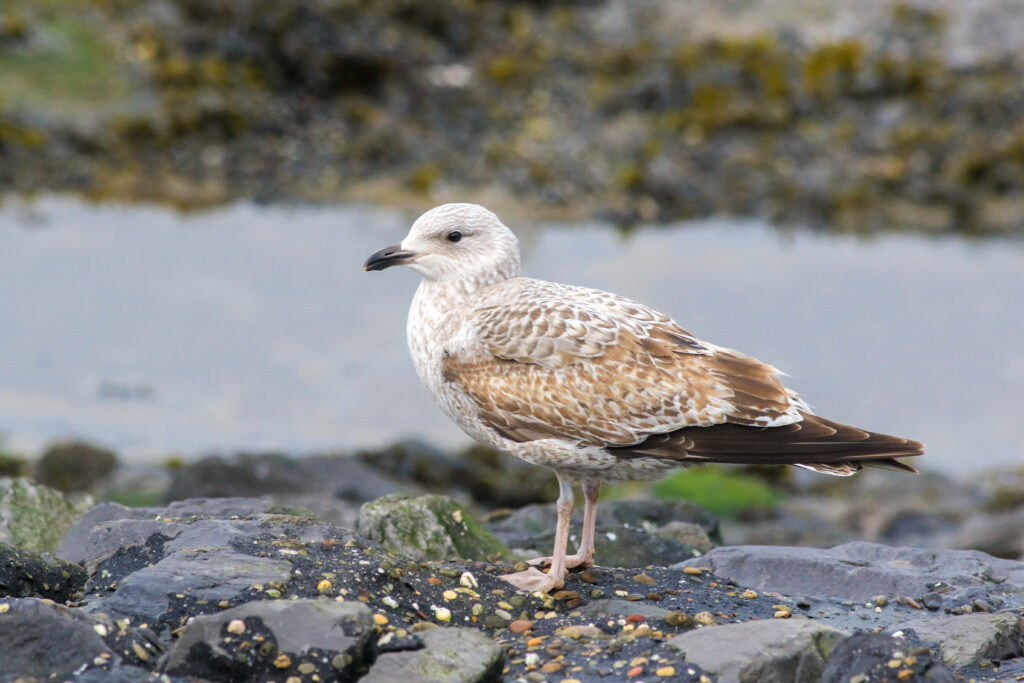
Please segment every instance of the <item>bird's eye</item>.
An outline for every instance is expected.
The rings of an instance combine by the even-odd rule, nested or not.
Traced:
[[[463,236],[461,232],[456,230],[448,233],[447,238],[450,242],[456,242],[460,241]]]

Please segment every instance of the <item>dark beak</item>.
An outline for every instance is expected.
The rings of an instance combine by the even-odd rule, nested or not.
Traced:
[[[366,261],[363,266],[364,271],[382,270],[392,266],[408,264],[414,260],[417,255],[413,252],[402,250],[400,243],[383,248],[372,254]]]

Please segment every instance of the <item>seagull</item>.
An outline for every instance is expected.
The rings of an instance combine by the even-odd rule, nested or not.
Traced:
[[[569,568],[593,565],[596,505],[604,481],[654,479],[671,469],[707,463],[788,464],[842,477],[868,467],[917,472],[896,458],[923,454],[923,444],[908,439],[871,432],[818,417],[795,392],[783,386],[778,369],[734,350],[700,340],[665,315],[632,300],[599,290],[522,277],[517,237],[495,214],[478,204],[454,203],[438,206],[419,217],[401,243],[378,250],[365,261],[364,272],[405,265],[423,276],[412,302],[407,325],[408,344],[418,376],[446,415],[476,441],[555,472],[559,486],[556,533],[552,556],[529,561],[529,569],[502,577],[521,590],[545,592],[562,587]],[[577,553],[566,555],[576,485],[580,485],[585,503],[581,541]],[[546,574],[536,567],[550,565]]]

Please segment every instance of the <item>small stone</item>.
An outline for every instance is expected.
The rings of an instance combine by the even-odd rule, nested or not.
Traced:
[[[598,584],[602,576],[600,571],[592,567],[591,567],[584,570],[577,575],[584,582],[592,584]]]
[[[652,635],[652,630],[649,625],[645,624],[641,624],[637,626],[632,635],[635,637],[646,637]]]
[[[564,601],[578,596],[579,595],[576,591],[568,590],[560,590],[555,592],[552,596],[555,600]]]
[[[244,621],[240,619],[232,619],[228,624],[226,628],[227,632],[234,634],[240,634],[245,633],[246,629]]]
[[[496,603],[498,607],[505,610],[512,610],[513,606],[509,603],[505,601],[500,601]]]
[[[502,609],[496,609],[494,614],[509,623],[512,619],[512,616],[510,612],[506,610]]]
[[[748,599],[754,599],[758,597],[758,594],[755,590],[747,589],[741,594],[743,598]]]
[[[325,579],[318,582],[317,588],[318,592],[325,595],[330,595],[333,591],[333,585],[330,580]]]
[[[789,609],[785,608],[786,609],[779,609],[774,611],[773,616],[775,618],[790,618],[792,615]]]
[[[534,671],[526,674],[526,680],[532,683],[542,683],[545,681],[545,677],[539,672]]]
[[[451,614],[450,610],[444,607],[433,607],[434,614],[436,619],[440,621],[447,622],[451,620]]]
[[[442,595],[445,600],[450,601],[458,599],[458,594],[452,590],[445,590]]]
[[[680,611],[674,611],[665,617],[666,622],[671,626],[678,627],[685,627],[693,624],[693,619],[687,613]]]
[[[849,683],[867,683],[869,677],[865,673],[861,673],[853,676],[849,679]]]
[[[533,622],[528,620],[514,620],[509,625],[509,630],[513,633],[521,634],[531,629],[533,625]]]
[[[902,661],[899,659],[892,659],[887,662],[887,666],[894,669],[902,666]]]
[[[107,627],[103,624],[95,624],[93,628],[96,632],[96,633],[102,637],[106,637],[108,633]]]
[[[289,677],[285,679],[285,683],[302,683],[302,679],[300,677],[296,676],[289,676]]]
[[[641,573],[633,576],[632,578],[635,582],[647,585],[651,585],[655,584],[655,580],[651,577],[645,573]]]
[[[498,629],[506,627],[508,622],[501,617],[496,615],[489,615],[482,621],[487,628]]]
[[[276,658],[273,663],[276,668],[283,669],[287,668],[291,666],[291,661],[287,654],[281,652]]]
[[[373,616],[374,622],[379,626],[383,626],[388,624],[388,618],[384,615],[380,613],[375,613]]]
[[[721,622],[715,615],[708,611],[702,611],[693,616],[693,620],[697,623],[706,626],[717,625]]]
[[[630,669],[627,673],[627,677],[632,678],[641,675],[643,672],[643,666],[637,666]]]
[[[625,619],[627,623],[639,623],[644,621],[644,616],[640,614],[629,614]]]
[[[897,673],[897,678],[900,680],[908,680],[913,677],[915,673],[913,669],[906,668],[900,669]]]
[[[139,643],[135,642],[136,643],[132,643],[132,649],[137,658],[146,663],[149,659],[149,654],[143,646]]]
[[[883,595],[877,595],[871,598],[871,602],[874,606],[879,607],[884,607],[888,604],[888,600],[887,596]]]
[[[417,622],[411,626],[411,630],[415,633],[423,632],[435,629],[440,627],[432,622],[422,621],[424,622]]]
[[[682,569],[683,573],[693,575],[700,575],[703,573],[700,568],[687,566]]]
[[[479,587],[478,583],[473,574],[469,572],[463,572],[460,578],[460,584],[464,587],[474,589]]]
[[[471,609],[471,615],[478,617],[484,614],[485,608],[483,604],[479,603],[474,603]]]
[[[670,677],[675,675],[675,671],[674,667],[670,666],[667,666],[656,669],[655,674],[659,677]]]
[[[309,662],[304,662],[299,664],[297,668],[300,673],[304,675],[308,675],[316,671],[316,667],[313,663]]]
[[[922,604],[929,610],[935,611],[941,608],[943,604],[943,599],[939,593],[933,591],[925,594],[921,600]]]
[[[562,669],[563,667],[562,663],[557,661],[552,661],[545,664],[541,667],[541,671],[545,673],[555,673]]]

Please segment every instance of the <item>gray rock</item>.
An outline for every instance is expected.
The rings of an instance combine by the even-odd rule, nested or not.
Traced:
[[[794,683],[817,682],[836,644],[849,634],[843,631],[818,624],[806,618],[795,617],[790,619],[761,620],[703,628],[681,634],[668,641],[668,645],[684,652],[687,660],[700,666],[707,672],[718,676],[720,683],[735,681],[790,681]]]
[[[674,520],[657,528],[655,531],[658,535],[666,537],[697,550],[703,555],[715,547],[704,527],[696,523],[679,521]]]
[[[305,599],[282,601],[259,601],[246,604],[213,615],[193,617],[179,639],[160,663],[159,670],[170,674],[199,677],[216,681],[238,680],[239,675],[254,681],[273,674],[275,678],[300,673],[306,681],[314,673],[322,680],[354,680],[365,663],[375,630],[370,610],[362,603]]]
[[[821,678],[821,683],[850,683],[851,679],[874,683],[901,683],[911,678],[915,681],[927,681],[935,683],[953,683],[958,680],[944,664],[929,653],[922,653],[905,640],[887,635],[861,632],[853,635],[838,644],[829,659]],[[896,667],[889,664],[894,661],[900,662]],[[913,672],[909,677],[906,670]]]
[[[23,478],[0,478],[0,541],[32,552],[52,552],[73,523],[92,506],[92,500],[87,494],[71,499],[56,490]]]
[[[897,596],[919,596],[930,590],[929,584],[940,582],[956,587],[996,585],[1004,592],[1024,590],[1024,563],[994,557],[978,551],[902,548],[864,542],[853,542],[827,549],[762,546],[740,546],[716,548],[704,557],[680,563],[677,567],[692,566],[708,567],[717,575],[730,578],[743,586],[790,595],[865,601],[876,595]]]
[[[486,560],[509,559],[511,554],[505,545],[475,521],[464,507],[446,496],[432,495],[413,497],[395,494],[364,504],[360,511],[357,529],[361,535],[379,543],[394,552],[420,560],[477,559]]]
[[[40,597],[62,602],[70,600],[72,595],[82,590],[86,581],[86,571],[78,565],[51,558],[41,556],[0,543],[0,597]]]
[[[475,683],[479,681],[497,680],[500,675],[504,656],[503,648],[485,635],[475,629],[450,627],[431,630],[418,634],[425,647],[420,650],[382,654],[361,682],[366,683],[408,683],[412,681],[430,681],[440,683]]]
[[[256,498],[216,498],[177,501],[165,507],[153,508],[132,508],[109,502],[95,506],[79,518],[61,541],[56,550],[56,556],[70,562],[95,564],[108,558],[123,547],[142,545],[157,529],[164,535],[173,537],[185,527],[177,521],[239,517],[245,517],[267,512],[274,506],[272,502]],[[107,525],[101,531],[93,532],[102,523],[118,520],[150,520],[154,522],[151,528],[144,525]]]
[[[1024,655],[1024,620],[1012,612],[990,614],[986,613],[967,614],[959,616],[947,616],[909,621],[901,624],[893,630],[912,631],[923,641],[939,645],[944,663],[956,668],[977,664],[980,659],[1000,660]]]
[[[82,613],[38,599],[27,598],[23,599],[0,600],[0,640],[3,656],[0,656],[0,680],[17,677],[70,677],[73,672],[93,668],[106,669],[119,659],[96,631],[92,622]]]
[[[172,595],[211,601],[230,600],[255,585],[288,580],[292,566],[286,560],[252,556],[238,552],[232,545],[266,532],[259,520],[224,520],[210,519],[186,525],[147,520],[119,520],[101,523],[94,528],[93,534],[104,536],[104,543],[113,548],[121,538],[126,545],[99,564],[86,597],[89,611],[104,611],[154,623],[167,612]],[[146,543],[140,547],[137,542],[144,537]],[[164,534],[170,528],[173,538]]]

